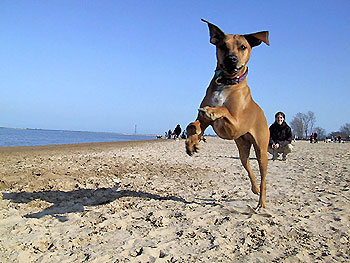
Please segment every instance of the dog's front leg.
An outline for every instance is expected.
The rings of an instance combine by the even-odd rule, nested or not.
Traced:
[[[214,130],[218,136],[224,139],[228,139],[230,140],[235,139],[239,137],[238,125],[237,120],[233,117],[229,111],[226,106],[213,107],[205,106],[207,107],[200,108],[199,111],[201,118],[208,120],[211,124],[213,126]]]
[[[228,115],[231,115],[228,110],[225,106],[213,107],[205,106],[207,107],[199,108],[198,110],[200,115],[204,118],[212,122],[217,120],[221,118],[226,118],[230,119],[230,116]]]
[[[209,122],[205,120],[200,120],[199,117],[196,121],[189,124],[186,129],[187,133],[186,146],[186,150],[187,154],[191,156],[194,153],[199,151],[199,139],[203,134],[205,130],[209,125],[210,124]]]

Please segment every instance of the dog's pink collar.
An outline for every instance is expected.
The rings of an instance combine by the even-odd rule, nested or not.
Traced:
[[[248,73],[248,67],[247,69],[245,72],[245,73],[238,77],[234,78],[227,78],[223,75],[221,70],[217,70],[215,71],[216,81],[215,79],[216,84],[221,85],[234,85],[239,83],[243,81],[246,77]]]

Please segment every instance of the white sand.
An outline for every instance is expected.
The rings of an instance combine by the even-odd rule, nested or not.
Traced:
[[[226,141],[216,138],[209,138],[207,143],[201,143],[201,152],[192,158],[185,154],[184,141],[165,140],[156,142],[124,143],[114,143],[43,147],[0,148],[0,242],[0,262],[350,262],[350,144],[294,142],[294,151],[286,162],[269,160],[267,183],[267,207],[255,214],[248,208],[257,206],[258,197],[251,192],[249,179],[239,160],[237,149],[233,141]],[[257,172],[257,163],[252,152],[251,161],[253,169]]]

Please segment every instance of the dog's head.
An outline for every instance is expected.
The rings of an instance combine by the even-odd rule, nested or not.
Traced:
[[[216,51],[218,66],[226,75],[233,77],[239,74],[243,74],[246,70],[246,66],[249,60],[252,47],[258,46],[263,42],[269,45],[268,36],[268,31],[264,31],[251,34],[243,35],[238,35],[226,34],[219,28],[215,25],[203,19],[201,20],[208,24],[210,33],[210,42],[216,46]]]

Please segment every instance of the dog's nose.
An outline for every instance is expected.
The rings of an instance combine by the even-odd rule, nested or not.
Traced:
[[[232,63],[237,63],[238,61],[238,57],[235,55],[230,55],[225,58],[225,59],[231,62]]]

